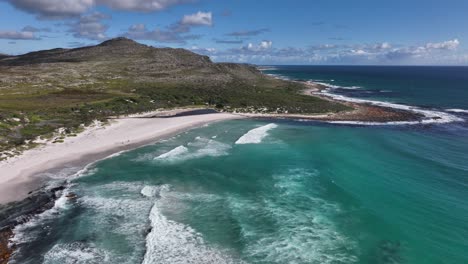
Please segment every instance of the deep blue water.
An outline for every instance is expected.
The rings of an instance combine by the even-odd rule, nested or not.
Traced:
[[[359,87],[359,89],[345,89],[337,92],[344,92],[348,95],[363,98],[371,98],[398,103],[403,103],[417,106],[421,106],[441,108],[455,108],[468,109],[468,67],[407,66],[273,66],[271,70],[265,70],[266,73],[281,75],[293,79],[300,79],[317,81],[343,87]]]

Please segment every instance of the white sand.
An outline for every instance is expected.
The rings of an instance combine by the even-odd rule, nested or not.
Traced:
[[[127,118],[113,119],[109,126],[89,128],[75,137],[67,137],[63,143],[49,143],[45,145],[25,152],[19,156],[0,162],[0,203],[5,203],[26,198],[28,192],[38,187],[40,180],[39,173],[69,164],[84,162],[89,163],[106,157],[116,152],[141,146],[190,128],[212,122],[224,120],[242,118],[237,115],[219,113],[212,114],[165,118]]]

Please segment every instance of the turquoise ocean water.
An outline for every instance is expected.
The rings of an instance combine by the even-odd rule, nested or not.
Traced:
[[[56,201],[54,208],[38,216],[27,224],[17,227],[15,240],[19,246],[12,263],[352,263],[409,263],[413,264],[468,263],[468,124],[463,121],[439,124],[363,126],[277,120],[240,120],[222,122],[191,130],[161,142],[119,154],[89,166],[74,177],[65,193],[72,192],[79,196],[75,203],[63,198]],[[468,118],[462,110],[468,109],[468,68],[406,67],[326,67],[290,66],[270,68],[267,73],[295,79],[319,81],[333,85],[330,92],[345,96],[413,105],[450,114],[462,119]]]

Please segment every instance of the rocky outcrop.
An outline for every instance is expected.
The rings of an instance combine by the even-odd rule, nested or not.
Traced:
[[[60,192],[64,190],[66,186],[60,186],[50,189],[41,189],[30,194],[28,198],[22,201],[0,206],[0,264],[7,264],[15,249],[15,245],[10,244],[10,240],[14,234],[13,231],[15,226],[28,222],[33,217],[53,207],[56,199],[58,198]],[[72,196],[68,197],[70,199],[76,199],[76,194]]]

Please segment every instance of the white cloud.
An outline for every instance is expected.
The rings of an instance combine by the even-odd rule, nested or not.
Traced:
[[[454,40],[443,41],[445,42],[433,43],[428,43],[424,46],[428,49],[432,49],[453,50],[457,49],[460,44],[459,40],[457,39],[452,39]]]
[[[180,24],[185,25],[198,26],[210,26],[213,24],[212,17],[212,13],[210,12],[202,12],[198,12],[190,15],[185,15],[180,22]]]
[[[37,14],[40,19],[58,19],[72,17],[76,17],[88,11],[94,6],[101,5],[117,10],[146,12],[159,11],[175,5],[191,2],[193,0],[5,0],[7,1],[17,8],[30,13]]]
[[[172,43],[176,43],[185,44],[187,40],[199,39],[201,36],[199,35],[189,34],[193,27],[202,26],[212,26],[212,12],[199,12],[197,13],[183,16],[183,18],[176,22],[168,26],[164,29],[160,29],[148,30],[144,24],[136,24],[132,25],[129,29],[124,35],[130,38],[142,40],[151,40],[159,42]]]
[[[269,49],[271,48],[273,43],[271,42],[273,41],[262,41],[259,46],[262,49]]]
[[[197,46],[192,46],[190,49],[191,51],[203,54],[212,54],[216,53],[217,49],[213,48],[201,48]]]
[[[310,46],[306,48],[295,47],[281,48],[274,48],[272,41],[264,41],[257,44],[253,43],[249,43],[243,47],[224,50],[217,50],[211,53],[209,50],[197,49],[196,52],[209,56],[215,61],[251,62],[252,63],[273,64],[277,63],[282,64],[389,64],[458,64],[468,63],[467,55],[454,51],[462,44],[456,39],[435,43],[435,42],[414,46],[393,45],[388,42],[383,42],[372,44],[338,45],[326,44]]]
[[[387,42],[384,42],[382,43],[377,44],[373,47],[378,50],[383,50],[392,48],[392,45]]]
[[[90,14],[81,16],[77,22],[70,24],[70,28],[69,32],[73,33],[73,36],[77,38],[82,38],[101,41],[107,39],[106,31],[107,31],[109,27],[101,22],[106,19],[110,19],[110,16],[97,12]]]
[[[267,50],[272,48],[273,42],[268,40],[263,40],[265,41],[262,41],[258,44],[248,43],[247,46],[242,47],[241,50],[254,52],[263,51]]]
[[[17,8],[25,11],[30,13],[37,14],[41,18],[51,19],[68,17],[77,16],[85,12],[94,5],[94,0],[7,0]]]
[[[96,4],[105,5],[111,8],[120,10],[135,11],[141,11],[145,12],[158,11],[162,10],[174,5],[182,4],[190,1],[187,0],[95,0]]]
[[[366,55],[370,54],[370,53],[361,49],[357,49],[359,50],[351,50],[351,54],[356,55]]]
[[[189,32],[190,27],[185,31],[181,32],[171,27],[166,30],[162,30],[157,28],[153,30],[148,30],[145,24],[133,24],[129,29],[124,35],[125,36],[133,39],[140,40],[150,40],[158,42],[167,43],[176,43],[185,44],[186,40],[193,39],[197,39],[201,36],[195,35],[181,34]]]
[[[0,39],[20,40],[35,40],[39,39],[34,35],[34,32],[26,31],[0,31]]]

